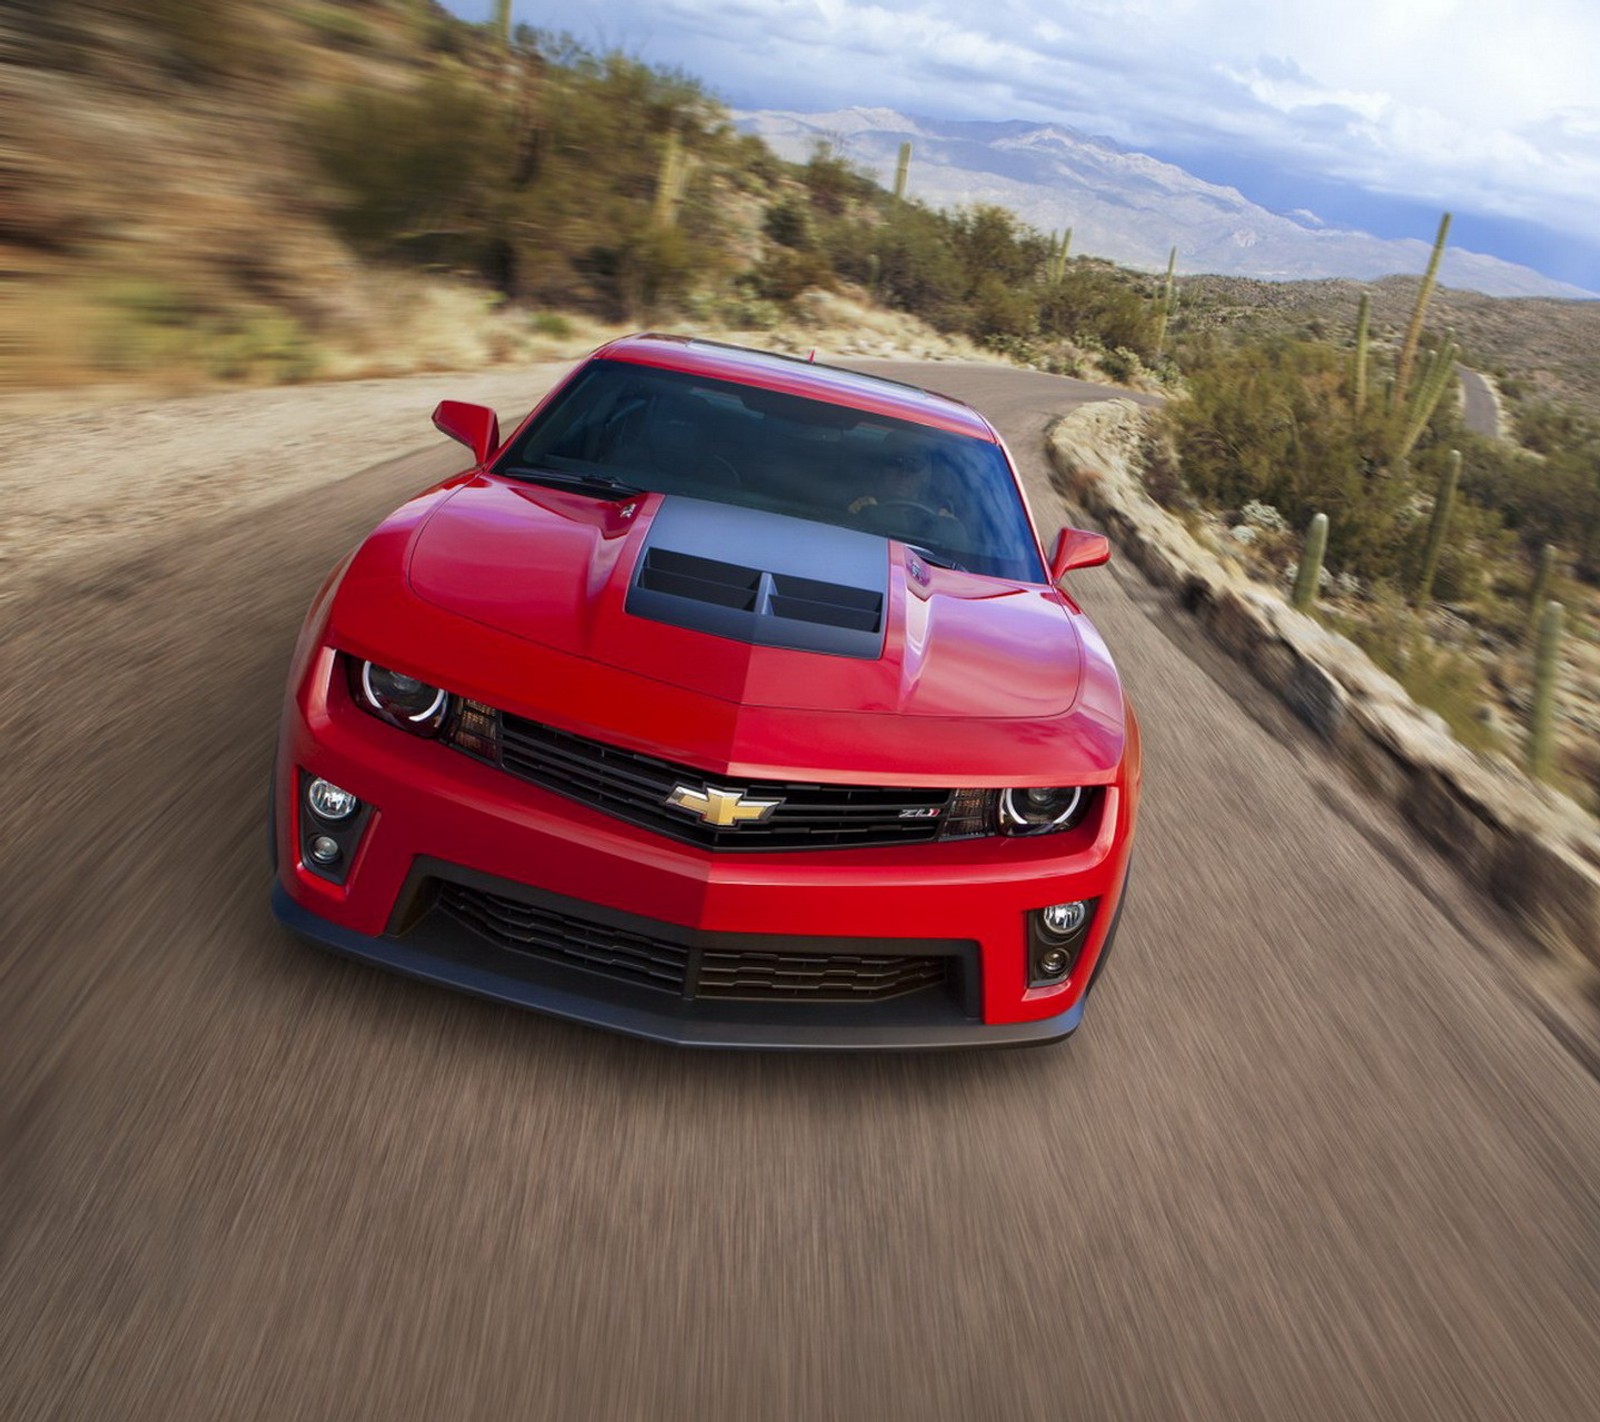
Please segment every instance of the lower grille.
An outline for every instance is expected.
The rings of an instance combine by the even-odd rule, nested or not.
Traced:
[[[459,884],[447,883],[441,889],[441,905],[448,914],[496,945],[619,980],[682,994],[686,982],[689,956],[687,948],[495,895]]]
[[[884,1001],[944,986],[956,988],[961,959],[951,955],[909,955],[705,949],[506,897],[454,881],[440,883],[439,907],[453,919],[495,946],[551,963],[691,999],[839,1003]]]
[[[945,983],[952,958],[942,957],[731,953],[707,951],[701,957],[697,996],[730,999],[763,999],[782,998],[818,1001],[883,1001]]]

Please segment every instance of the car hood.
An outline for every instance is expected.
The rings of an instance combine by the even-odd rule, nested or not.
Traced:
[[[538,646],[739,705],[828,712],[1035,720],[1063,715],[1078,696],[1084,653],[1076,619],[1053,590],[931,567],[906,546],[865,533],[758,511],[656,493],[605,503],[575,493],[481,477],[464,484],[436,505],[412,539],[405,574],[412,593],[435,608]],[[762,615],[733,605],[745,593],[699,575],[707,567],[755,575],[747,604],[768,588]]]

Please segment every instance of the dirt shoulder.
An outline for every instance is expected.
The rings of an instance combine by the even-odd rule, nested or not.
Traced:
[[[441,439],[428,422],[433,407],[440,398],[455,397],[494,405],[505,417],[522,414],[571,364],[562,360],[502,370],[420,375],[392,379],[260,389],[88,408],[10,422],[0,465],[0,600],[18,596],[48,571],[74,561],[90,561],[120,541],[170,531],[175,524],[229,508],[240,514]]]
[[[386,460],[443,442],[430,425],[431,410],[444,397],[492,405],[506,422],[520,418],[583,352],[574,349],[569,357],[504,367],[219,392],[179,398],[149,397],[106,404],[87,392],[75,407],[8,419],[0,452],[0,604],[15,599],[50,571],[96,559],[124,540],[137,540],[227,509],[239,515]],[[730,334],[727,338],[787,351],[815,348],[821,358],[916,356],[973,361],[981,354],[964,343],[947,342],[901,317],[881,329],[834,327],[814,331]]]

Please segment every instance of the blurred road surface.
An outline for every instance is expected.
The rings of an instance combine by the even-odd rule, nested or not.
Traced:
[[[1314,744],[1240,680],[1125,565],[1074,577],[1119,658],[1146,725],[1143,837],[1116,959],[1081,1033],[1064,1047],[1014,1053],[835,1059],[678,1053],[471,1000],[343,962],[286,937],[269,918],[263,809],[281,681],[301,611],[336,557],[392,504],[460,461],[435,450],[375,467],[234,521],[208,511],[8,605],[0,709],[5,937],[0,952],[0,1416],[10,1419],[787,1418],[1593,1418],[1600,1409],[1600,1090],[1539,1023],[1508,966],[1519,951],[1477,899],[1321,761]],[[990,411],[1027,467],[1043,523],[1057,522],[1039,445],[1047,417],[1101,391],[1040,375],[943,365],[899,370]]]

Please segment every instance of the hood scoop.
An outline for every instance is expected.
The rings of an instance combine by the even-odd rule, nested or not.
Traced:
[[[874,659],[882,654],[888,569],[886,542],[877,536],[760,511],[682,498],[668,498],[654,518],[624,608],[632,615],[751,644]],[[820,568],[833,572],[838,581],[811,576]],[[719,556],[736,549],[742,560],[736,563]]]

